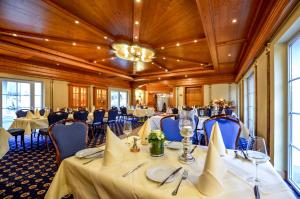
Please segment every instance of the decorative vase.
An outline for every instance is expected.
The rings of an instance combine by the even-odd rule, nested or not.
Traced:
[[[158,140],[156,141],[152,141],[151,143],[150,152],[151,156],[158,157],[159,157],[164,155],[164,140]]]

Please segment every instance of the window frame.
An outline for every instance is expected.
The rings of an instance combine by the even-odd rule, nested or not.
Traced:
[[[111,97],[112,97],[111,93],[113,92],[117,92],[118,94],[118,106],[116,107],[120,108],[120,98],[121,94],[119,93],[124,92],[128,93],[127,94],[127,98],[126,100],[127,104],[126,106],[130,104],[130,90],[117,88],[110,88],[108,93],[109,97],[109,106],[112,107],[112,103],[111,105],[112,100]]]
[[[287,94],[288,92],[287,98],[288,96],[287,103],[287,114],[288,126],[287,147],[287,153],[288,151],[287,160],[287,178],[288,182],[292,185],[297,192],[300,193],[300,185],[293,181],[293,167],[292,169],[293,161],[292,154],[293,150],[296,150],[300,152],[300,148],[299,148],[293,144],[293,140],[292,139],[293,135],[292,124],[293,126],[292,119],[293,115],[300,115],[300,112],[294,112],[292,109],[292,94],[293,92],[292,87],[292,83],[296,81],[300,81],[300,75],[297,77],[293,78],[292,75],[292,56],[291,50],[292,46],[296,41],[300,40],[300,34],[299,34],[295,36],[288,42],[287,49],[287,62],[288,66],[287,79]]]

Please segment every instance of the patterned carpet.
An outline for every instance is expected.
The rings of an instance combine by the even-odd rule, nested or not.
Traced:
[[[19,149],[16,149],[14,138],[10,138],[10,150],[0,161],[0,199],[7,199],[12,198],[17,199],[21,198],[36,199],[44,198],[45,195],[57,170],[57,167],[55,163],[55,150],[53,145],[49,143],[50,149],[49,153],[45,147],[44,139],[40,143],[40,149],[37,149],[37,135],[34,139],[33,148],[30,148],[30,137],[25,136],[25,143],[27,151],[24,152],[19,143]],[[105,141],[105,137],[103,133],[99,133],[95,138],[95,140],[90,143],[89,147],[93,147],[101,144]],[[122,136],[122,123],[117,123],[116,127],[111,129],[118,135]],[[143,124],[140,122],[133,122],[133,129],[136,129]]]

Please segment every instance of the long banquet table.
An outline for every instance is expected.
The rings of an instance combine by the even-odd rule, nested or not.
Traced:
[[[75,156],[63,160],[45,197],[47,199],[60,198],[68,194],[73,194],[74,198],[110,198],[114,199],[121,198],[147,199],[158,198],[162,199],[169,198],[199,199],[204,198],[211,198],[213,197],[205,197],[194,187],[202,171],[205,161],[207,148],[198,146],[193,154],[196,160],[192,165],[186,165],[178,162],[178,155],[182,152],[165,148],[165,156],[155,158],[150,156],[149,151],[149,146],[141,146],[141,152],[135,153],[127,152],[125,158],[120,164],[110,167],[106,167],[102,166],[103,159],[99,158],[86,165],[82,164],[88,160],[77,159]],[[227,199],[237,198],[250,199],[254,199],[253,187],[245,180],[250,176],[255,175],[255,168],[253,164],[249,162],[234,158],[233,151],[230,151],[230,154],[224,158],[224,165],[228,170],[224,178],[224,192],[214,198]],[[189,171],[189,175],[188,180],[183,181],[177,196],[172,196],[172,192],[178,183],[179,177],[174,182],[158,187],[158,184],[147,179],[145,175],[147,168],[157,164],[170,164],[176,167],[182,166]],[[269,162],[259,166],[259,176],[264,179],[265,186],[260,189],[262,199],[290,199],[294,198],[293,194],[281,178],[275,171]],[[148,163],[126,177],[121,176],[143,161]]]

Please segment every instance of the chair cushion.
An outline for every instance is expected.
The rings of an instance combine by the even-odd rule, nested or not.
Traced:
[[[15,136],[24,134],[24,129],[18,128],[13,128],[8,130],[7,131],[13,136]]]

